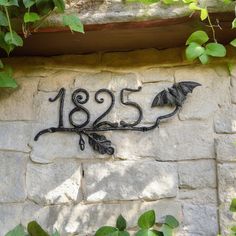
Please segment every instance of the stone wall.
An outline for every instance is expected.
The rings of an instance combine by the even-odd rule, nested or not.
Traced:
[[[214,236],[221,229],[225,236],[233,219],[228,210],[230,201],[236,194],[236,134],[236,64],[230,76],[225,62],[219,61],[207,66],[189,63],[182,59],[182,49],[159,51],[151,49],[124,53],[111,53],[76,56],[62,56],[47,58],[21,58],[7,59],[5,63],[10,63],[15,69],[15,76],[19,85],[17,90],[1,90],[0,102],[0,236],[20,222],[25,224],[34,218],[49,230],[56,228],[64,235],[92,235],[100,225],[113,225],[117,216],[121,213],[126,217],[130,228],[134,226],[140,213],[149,209],[155,209],[160,222],[166,214],[171,214],[178,218],[182,225],[176,235],[183,236]],[[90,92],[91,98],[86,106],[92,111],[92,121],[109,103],[109,99],[99,105],[93,102],[94,92],[101,88],[110,88],[117,96],[122,87],[136,88],[142,84],[142,92],[129,94],[128,99],[138,102],[144,109],[144,123],[148,124],[154,121],[157,115],[167,113],[168,109],[150,108],[154,96],[162,89],[172,85],[173,82],[192,80],[202,84],[189,97],[178,115],[160,125],[160,128],[146,133],[130,132],[110,132],[106,134],[114,144],[116,151],[113,156],[95,154],[88,145],[83,153],[79,149],[77,135],[64,133],[46,134],[36,142],[32,139],[39,130],[57,125],[58,102],[50,103],[47,99],[55,96],[61,87],[65,87],[67,91],[65,107],[65,119],[73,106],[69,96],[75,88],[83,87]],[[117,101],[116,106],[107,119],[115,121],[134,119],[136,115],[132,108],[125,108]]]

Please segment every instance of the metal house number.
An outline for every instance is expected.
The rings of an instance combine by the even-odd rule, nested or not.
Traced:
[[[72,94],[72,101],[75,107],[68,113],[69,121],[71,127],[65,127],[64,124],[63,113],[64,109],[65,89],[61,88],[57,95],[53,98],[48,99],[51,102],[60,101],[59,116],[58,126],[45,129],[41,131],[35,136],[34,140],[37,141],[41,135],[48,133],[63,132],[72,132],[79,135],[79,146],[82,151],[85,149],[85,142],[84,137],[88,137],[88,143],[93,149],[101,154],[107,154],[112,155],[114,152],[114,147],[112,147],[111,141],[107,139],[104,135],[99,134],[99,132],[106,131],[138,131],[145,132],[154,129],[159,126],[160,122],[173,116],[179,111],[187,96],[187,94],[192,92],[194,88],[202,84],[190,81],[185,81],[183,82],[175,83],[172,87],[157,94],[152,103],[151,107],[161,106],[170,106],[175,107],[171,113],[157,117],[154,123],[149,126],[145,126],[139,125],[143,117],[143,112],[141,107],[137,103],[130,101],[124,101],[124,92],[138,92],[142,90],[141,86],[137,89],[125,88],[120,91],[120,100],[123,105],[130,106],[136,108],[139,114],[137,119],[131,123],[126,122],[122,120],[118,123],[114,123],[107,121],[102,121],[105,116],[111,111],[114,106],[115,102],[114,94],[109,89],[100,89],[95,94],[95,101],[100,104],[104,102],[104,98],[98,96],[103,93],[109,95],[111,102],[107,110],[94,121],[91,126],[87,127],[90,121],[90,113],[83,105],[89,101],[89,95],[88,91],[82,88],[76,89]],[[78,124],[73,118],[73,115],[78,112],[83,112],[86,116],[86,120],[82,123]]]

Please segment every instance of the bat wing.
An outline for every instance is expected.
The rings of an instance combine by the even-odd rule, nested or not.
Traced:
[[[198,86],[202,86],[199,83],[190,81],[183,81],[185,82],[180,82],[175,84],[170,88],[167,89],[169,90],[164,90],[157,94],[153,101],[152,105],[153,106],[151,107],[168,105],[173,106],[181,106],[185,100],[187,96],[188,93],[192,93],[193,89]]]
[[[180,88],[185,96],[189,93],[192,93],[193,89],[197,87],[197,86],[201,86],[202,85],[196,82],[188,81],[183,81],[185,82],[180,82],[177,84],[179,88],[179,90]]]
[[[154,99],[151,107],[162,106],[167,105],[171,105],[171,106],[175,105],[175,98],[169,91],[165,90],[164,90],[159,93],[158,93]]]

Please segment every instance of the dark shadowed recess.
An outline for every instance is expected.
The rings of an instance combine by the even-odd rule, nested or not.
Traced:
[[[194,15],[191,17],[185,17],[170,19],[155,20],[135,22],[126,22],[91,25],[85,25],[86,34],[74,33],[73,34],[66,28],[43,28],[25,40],[24,47],[15,49],[12,55],[19,56],[46,56],[68,54],[79,54],[96,52],[100,51],[104,52],[119,51],[125,51],[148,48],[152,48],[161,49],[178,47],[184,45],[186,40],[192,32],[198,29],[203,29],[209,32],[211,36],[211,31],[206,22],[201,22],[198,15]],[[222,29],[216,27],[216,35],[219,42],[225,44],[229,43],[232,39],[236,37],[236,31],[231,29],[231,23],[234,18],[234,13],[217,13],[211,14],[213,24],[219,23]]]

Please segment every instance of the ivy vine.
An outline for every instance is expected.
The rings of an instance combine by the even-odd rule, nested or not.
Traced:
[[[43,23],[53,12],[58,11],[56,12],[64,13],[65,9],[65,4],[64,0],[0,0],[0,46],[6,53],[9,56],[12,51],[17,47],[22,47],[24,42],[23,39],[29,37],[32,33],[37,31]],[[0,87],[15,88],[17,87],[17,84],[13,77],[12,69],[8,66],[4,65],[0,59]],[[68,15],[64,14],[62,17],[62,21],[65,26],[69,27],[72,32],[79,32],[84,33],[83,25],[78,16],[74,15]],[[14,23],[14,19],[17,19],[17,24],[21,23],[22,32],[20,35],[16,29],[17,27]]]
[[[65,11],[65,0],[0,0],[0,46],[6,53],[9,56],[12,51],[17,47],[22,47],[24,42],[23,38],[29,37],[32,33],[37,31],[51,14],[56,11],[62,13]],[[188,6],[192,13],[198,12],[201,21],[206,21],[211,30],[212,34],[210,38],[206,31],[201,30],[197,30],[190,35],[186,42],[186,51],[185,49],[186,58],[191,61],[198,60],[203,64],[207,64],[212,57],[225,57],[227,52],[226,47],[217,41],[215,30],[216,27],[220,28],[219,24],[213,26],[208,10],[206,2],[201,2],[198,0],[126,0],[126,2],[138,2],[146,4],[150,4],[160,2],[167,5],[174,4],[180,2]],[[16,88],[17,84],[13,77],[12,69],[8,66],[4,65],[0,59],[0,87]],[[62,21],[64,25],[70,28],[71,32],[77,32],[84,33],[83,25],[78,16],[74,15],[62,14]],[[16,28],[14,21],[15,17],[21,24],[22,32],[20,35]],[[233,2],[235,3],[235,0],[221,0],[225,4],[229,4]],[[236,29],[236,17],[232,22],[232,30]],[[231,46],[236,47],[236,38],[230,42]]]
[[[207,64],[212,57],[226,57],[226,50],[225,46],[217,42],[216,34],[215,32],[215,28],[222,28],[219,24],[213,26],[209,13],[207,6],[207,1],[201,2],[197,0],[127,0],[127,2],[138,2],[146,4],[161,2],[164,4],[169,5],[174,4],[180,2],[188,6],[191,11],[191,14],[198,12],[201,21],[207,21],[207,24],[210,28],[212,33],[212,37],[208,36],[207,32],[202,30],[198,30],[192,33],[189,37],[186,42],[186,51],[185,49],[186,58],[191,61],[197,59],[203,64]],[[235,2],[235,0],[222,0],[222,3],[229,4]],[[230,42],[230,46],[236,47],[236,38]],[[236,17],[232,23],[232,30],[236,29]],[[209,42],[210,38],[214,39]]]

